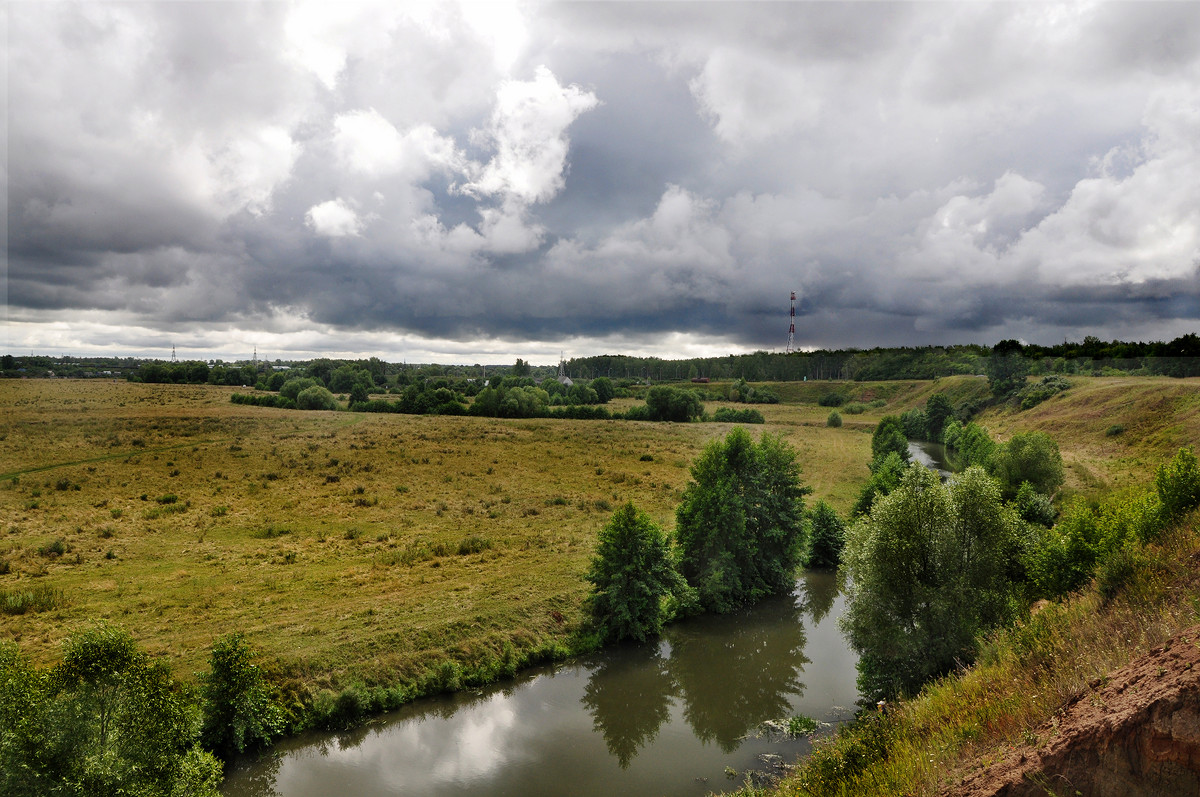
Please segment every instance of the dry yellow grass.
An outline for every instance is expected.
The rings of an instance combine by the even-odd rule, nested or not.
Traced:
[[[0,616],[2,632],[41,664],[55,660],[62,638],[87,622],[106,617],[127,627],[148,651],[171,657],[182,676],[204,669],[210,643],[225,632],[243,631],[255,646],[313,687],[410,679],[450,657],[467,665],[496,655],[508,643],[519,653],[563,641],[580,622],[586,569],[598,530],[618,504],[630,499],[669,529],[691,463],[708,441],[729,431],[726,424],[659,424],[613,421],[506,420],[288,411],[232,405],[227,388],[94,381],[0,381],[0,406],[7,408],[0,436],[0,559],[9,563],[0,590],[46,585],[63,592],[65,604],[51,611]],[[867,476],[868,433],[824,428],[824,412],[782,405],[764,408],[768,430],[781,433],[799,450],[805,482],[844,511]],[[61,539],[65,554],[49,551]]]

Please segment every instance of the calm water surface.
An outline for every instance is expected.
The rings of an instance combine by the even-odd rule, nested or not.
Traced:
[[[732,616],[699,618],[671,627],[658,644],[609,650],[579,662],[531,671],[518,679],[476,692],[420,701],[352,733],[309,735],[283,743],[270,757],[231,768],[222,791],[226,797],[316,797],[320,795],[470,795],[488,797],[503,795],[702,795],[739,786],[748,770],[767,771],[778,758],[789,762],[809,749],[808,741],[783,739],[761,723],[803,714],[832,723],[849,718],[856,698],[856,658],[835,625],[844,605],[831,573],[806,573],[792,596],[770,600]],[[725,776],[726,766],[739,771],[735,779]]]
[[[943,481],[957,471],[952,462],[949,454],[944,444],[924,441],[909,441],[908,450],[912,461],[919,463],[926,467],[938,472]]]

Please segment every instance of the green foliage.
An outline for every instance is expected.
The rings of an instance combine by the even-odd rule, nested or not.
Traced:
[[[840,393],[834,392],[829,392],[822,395],[818,400],[819,406],[828,407],[839,407],[846,403],[846,397]]]
[[[1118,436],[1125,431],[1125,427],[1120,424],[1113,424],[1106,428],[1105,432],[1105,436],[1110,437]]]
[[[600,377],[591,381],[588,385],[595,391],[599,403],[608,403],[611,399],[615,397],[615,386],[611,379],[607,377]]]
[[[857,516],[868,513],[877,497],[889,494],[898,486],[908,464],[894,451],[890,451],[873,459],[869,466],[872,475],[860,493],[852,510],[852,515]]]
[[[1170,517],[1175,518],[1200,504],[1200,467],[1191,448],[1181,448],[1170,462],[1156,470],[1155,486],[1164,511]]]
[[[900,418],[902,427],[906,438],[912,440],[924,440],[929,438],[928,422],[925,410],[918,408],[913,408],[903,413]]]
[[[965,467],[976,466],[981,467],[986,470],[991,468],[993,456],[996,449],[996,445],[985,428],[971,421],[965,425],[958,436],[956,448]]]
[[[676,532],[681,551],[680,569],[690,585],[697,590],[700,603],[706,610],[725,612],[765,596],[789,591],[805,547],[803,495],[808,491],[800,485],[796,452],[779,437],[764,434],[757,445],[745,430],[737,426],[723,439],[711,442],[691,468],[691,480],[678,507]]]
[[[928,439],[935,442],[942,441],[942,434],[947,421],[953,417],[953,406],[949,398],[943,393],[939,392],[930,397],[926,402],[925,413]]]
[[[687,422],[701,417],[705,408],[696,392],[665,385],[655,385],[646,393],[647,420],[658,421]]]
[[[1016,393],[1022,410],[1029,409],[1061,392],[1065,391],[1071,387],[1071,383],[1061,376],[1051,375],[1043,378],[1040,383],[1023,387]]]
[[[65,646],[63,663],[48,673],[36,671],[19,654],[15,645],[0,645],[0,793],[17,797],[27,795],[79,795],[83,797],[115,797],[119,795],[184,795],[216,797],[222,765],[195,745],[196,714],[191,691],[171,678],[166,664],[148,660],[125,630],[102,624],[70,637]]]
[[[669,619],[668,600],[672,595],[684,595],[685,586],[672,561],[668,538],[646,513],[638,511],[631,502],[617,510],[600,532],[598,546],[586,579],[593,585],[589,601],[589,609],[602,638],[607,641],[633,640],[643,641],[659,633],[664,622]]]
[[[1026,482],[1043,495],[1052,496],[1063,483],[1064,477],[1062,458],[1058,446],[1048,434],[1036,432],[1015,433],[1008,442],[995,448],[991,458],[991,473],[1000,480],[1005,498],[1015,497],[1021,485]]]
[[[879,422],[873,432],[871,444],[872,452],[872,459],[876,460],[886,456],[890,452],[894,452],[905,462],[909,460],[908,442],[901,419],[896,416],[884,416]]]
[[[827,427],[835,428],[839,428],[844,424],[841,415],[836,410],[830,412],[826,422]]]
[[[870,514],[851,529],[842,565],[848,579],[847,612],[841,621],[851,643],[860,654],[860,689],[867,697],[888,697],[915,692],[925,681],[973,658],[975,634],[1006,620],[1013,613],[1015,588],[1007,564],[1019,548],[1018,521],[1002,504],[998,485],[981,469],[972,467],[944,486],[930,469],[915,464],[906,470],[897,489],[873,503]]]
[[[1036,595],[1056,599],[1061,598],[1085,584],[1091,577],[1099,558],[1101,546],[1101,530],[1095,514],[1087,504],[1081,501],[1074,501],[1065,509],[1059,522],[1056,526],[1041,533],[1025,556],[1024,565]]]
[[[1050,527],[1053,523],[1057,513],[1049,497],[1035,489],[1032,484],[1026,481],[1021,483],[1013,503],[1014,508],[1024,521],[1046,527]]]
[[[302,410],[336,410],[340,408],[336,399],[329,390],[318,385],[314,385],[304,389],[296,396],[296,406]]]
[[[299,393],[308,388],[315,386],[323,386],[323,383],[314,378],[306,377],[295,377],[287,380],[279,389],[280,396],[296,401]]]
[[[942,432],[941,441],[947,448],[953,449],[957,449],[960,440],[963,427],[960,421],[956,418],[952,418],[944,424]]]
[[[986,371],[990,389],[997,399],[1007,398],[1025,386],[1030,369],[1029,363],[1023,355],[1023,347],[1014,339],[999,342],[993,349],[992,356],[988,358]]]
[[[842,550],[845,543],[846,530],[845,525],[834,509],[824,501],[818,501],[810,512],[810,545],[806,565],[813,568],[836,569],[840,563]]]
[[[201,675],[201,696],[203,700],[203,719],[201,737],[205,746],[227,760],[235,755],[268,743],[283,730],[282,712],[272,700],[269,689],[259,668],[252,663],[251,652],[241,633],[233,633],[214,642],[210,657],[210,671]]]
[[[761,424],[765,423],[765,419],[761,412],[755,409],[734,409],[726,407],[721,407],[716,410],[713,415],[711,420],[714,422],[725,423],[738,423]]]

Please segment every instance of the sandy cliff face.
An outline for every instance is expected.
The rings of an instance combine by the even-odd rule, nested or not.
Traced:
[[[1046,741],[1039,747],[1020,747],[1001,761],[971,776],[946,793],[955,797],[1074,795],[1105,797],[1134,797],[1154,795],[1200,795],[1200,625],[1170,640],[1165,646],[1115,672],[1064,708],[1052,722],[1038,729],[1038,738]]]

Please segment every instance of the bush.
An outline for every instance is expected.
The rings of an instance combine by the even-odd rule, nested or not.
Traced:
[[[297,407],[302,410],[339,410],[338,402],[330,391],[323,387],[315,385],[304,389],[298,395],[296,399]]]
[[[845,396],[836,392],[830,392],[822,395],[818,400],[818,405],[825,407],[840,407],[848,401]]]
[[[1125,431],[1125,427],[1120,424],[1115,424],[1108,427],[1105,431],[1105,436],[1110,437],[1118,436]]]
[[[227,760],[234,755],[267,744],[284,729],[282,712],[271,699],[268,687],[259,668],[252,663],[250,650],[242,635],[235,632],[214,642],[210,657],[210,671],[201,675],[200,691],[203,702],[202,740],[206,747]]]
[[[646,394],[646,407],[651,421],[687,422],[701,417],[704,409],[699,397],[694,391],[663,385],[653,386]]]
[[[630,639],[641,641],[658,634],[668,617],[667,601],[670,596],[684,594],[684,582],[673,566],[667,535],[643,512],[639,512],[631,502],[616,511],[600,532],[598,545],[587,576],[593,587],[587,604],[601,637],[607,641]]]
[[[1181,448],[1171,462],[1157,468],[1155,486],[1164,511],[1170,518],[1175,518],[1200,504],[1200,468],[1191,448]]]
[[[311,378],[293,378],[288,380],[280,387],[279,392],[280,396],[296,401],[300,392],[312,386],[324,386],[319,380]]]
[[[859,402],[850,402],[842,408],[846,414],[855,415],[864,413],[868,408],[866,404]]]
[[[836,411],[831,411],[826,422],[827,427],[835,428],[839,428],[844,424],[841,415]]]
[[[761,424],[765,423],[765,419],[760,411],[753,409],[744,409],[736,410],[731,408],[723,407],[716,410],[712,417],[712,422]]]
[[[1058,446],[1050,436],[1042,432],[1015,433],[1008,442],[995,448],[991,461],[991,471],[1000,481],[1006,498],[1014,498],[1022,483],[1028,483],[1041,494],[1050,496],[1063,484],[1064,476],[1062,459]]]
[[[1054,520],[1057,514],[1049,497],[1037,491],[1028,481],[1022,483],[1018,489],[1014,502],[1014,507],[1021,518],[1027,522],[1036,524],[1047,528],[1053,525]]]

